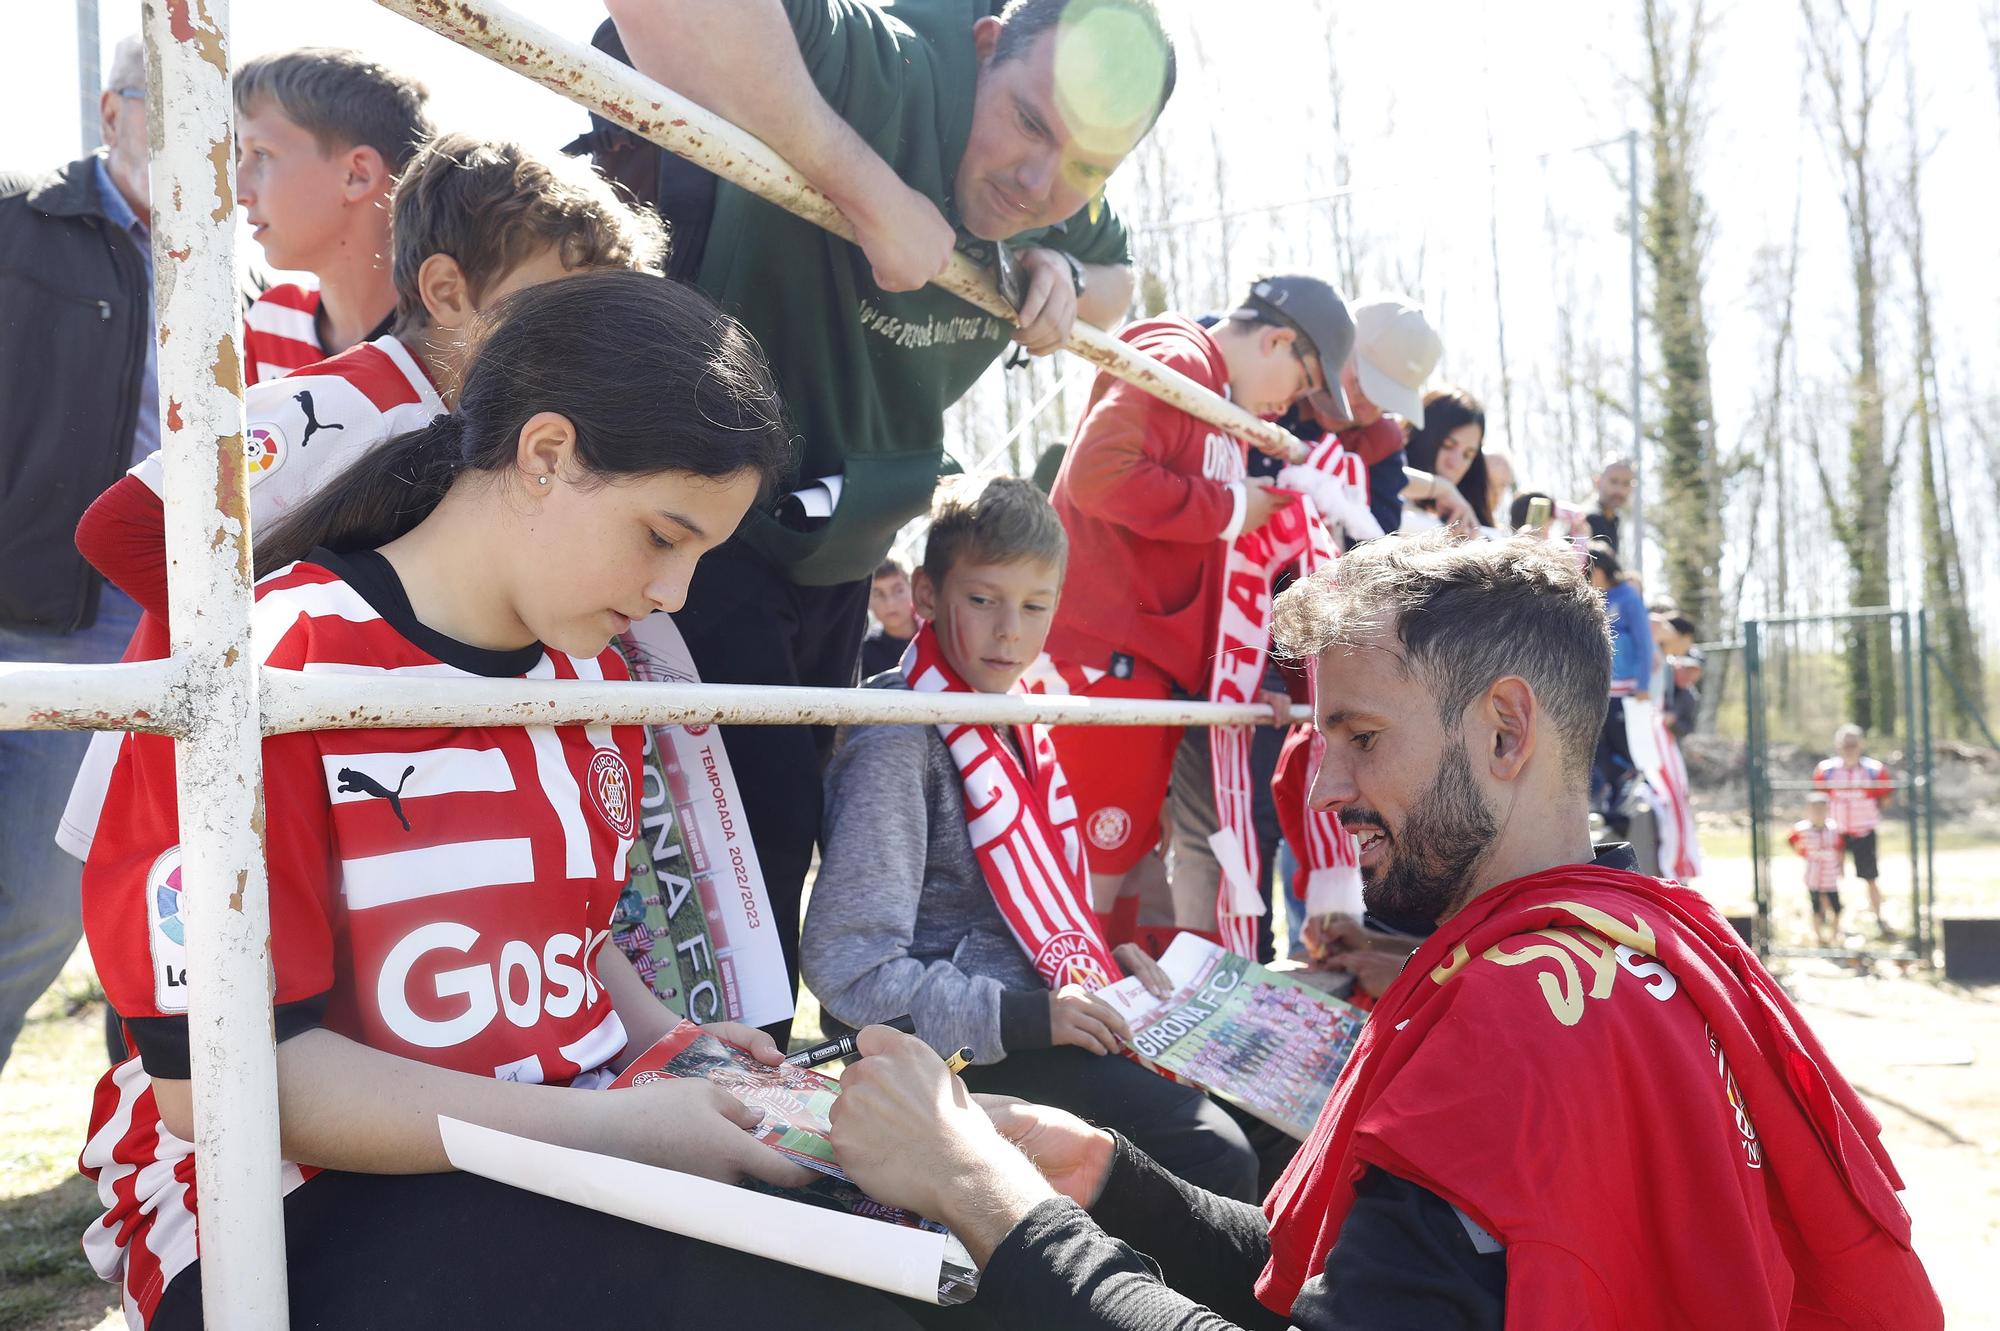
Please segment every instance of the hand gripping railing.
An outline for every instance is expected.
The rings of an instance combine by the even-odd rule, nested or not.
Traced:
[[[382,5],[556,92],[763,199],[850,241],[855,237],[851,223],[801,172],[748,132],[592,47],[573,42],[490,0],[376,0]],[[1177,408],[1239,437],[1265,453],[1297,463],[1307,452],[1297,438],[1079,319],[1065,348]],[[992,276],[958,253],[932,284],[1009,323],[1016,322],[1015,311],[998,290]]]

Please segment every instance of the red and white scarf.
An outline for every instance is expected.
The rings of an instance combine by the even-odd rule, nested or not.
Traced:
[[[1053,990],[1075,982],[1093,990],[1122,977],[1091,910],[1088,872],[1073,798],[1045,726],[1016,729],[1016,748],[1005,743],[992,727],[944,723],[937,725],[962,778],[967,829],[984,876],[1003,918],[1038,972]],[[927,693],[974,693],[945,659],[933,624],[925,623],[905,651],[900,670],[912,691]]]
[[[1313,504],[1301,497],[1274,513],[1264,525],[1231,541],[1221,569],[1222,590],[1209,692],[1211,702],[1248,703],[1259,697],[1268,653],[1273,580],[1280,571],[1296,561],[1308,575],[1335,557],[1335,548]],[[1248,726],[1210,728],[1211,768],[1219,828],[1209,839],[1220,869],[1216,924],[1224,947],[1254,960],[1256,954],[1256,921],[1267,909],[1258,888],[1260,865],[1252,811],[1249,755],[1252,733]],[[1335,838],[1350,836],[1334,822],[1324,833]]]

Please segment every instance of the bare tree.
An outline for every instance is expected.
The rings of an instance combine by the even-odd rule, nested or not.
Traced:
[[[1641,15],[1647,62],[1644,84],[1653,184],[1643,220],[1642,241],[1653,278],[1650,317],[1659,348],[1661,419],[1657,428],[1663,471],[1656,494],[1669,583],[1675,600],[1705,622],[1715,623],[1719,609],[1717,587],[1722,550],[1721,487],[1715,447],[1702,267],[1708,221],[1705,203],[1693,180],[1702,116],[1699,99],[1705,45],[1712,25],[1703,0],[1642,0]]]
[[[1979,648],[1969,616],[1965,570],[1957,534],[1934,348],[1934,331],[1925,263],[1921,168],[1929,152],[1919,132],[1915,63],[1906,38],[1904,46],[1907,140],[1903,235],[1911,273],[1915,331],[1915,441],[1919,449],[1919,517],[1924,569],[1925,602],[1939,631],[1942,661],[1961,687],[1976,694],[1984,687]],[[1968,734],[1971,720],[1968,703],[1956,687],[1939,691],[1943,714],[1954,733]]]
[[[1878,187],[1870,137],[1884,76],[1876,66],[1879,0],[1867,0],[1865,16],[1857,18],[1847,0],[1801,0],[1809,71],[1817,92],[1819,132],[1839,168],[1854,292],[1854,355],[1849,378],[1848,472],[1843,503],[1820,451],[1808,449],[1825,497],[1832,529],[1847,557],[1853,606],[1886,606],[1890,595],[1890,550],[1888,516],[1897,473],[1888,454],[1880,352],[1881,267],[1876,251]],[[1894,662],[1887,622],[1858,621],[1851,634],[1848,661],[1849,708],[1855,721],[1879,733],[1892,732],[1897,714]]]

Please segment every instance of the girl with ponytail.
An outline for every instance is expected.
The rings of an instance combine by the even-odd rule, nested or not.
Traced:
[[[676,1021],[607,937],[638,823],[641,728],[592,725],[335,731],[274,736],[263,743],[263,794],[290,1290],[295,1323],[321,1326],[547,1328],[583,1318],[605,1271],[645,1283],[651,1326],[787,1325],[808,1307],[819,1326],[910,1325],[885,1296],[451,1171],[437,1128],[440,1115],[720,1179],[799,1185],[806,1173],[748,1133],[760,1117],[709,1082],[683,1080],[599,1090]],[[692,568],[791,463],[773,380],[752,339],[692,288],[640,273],[608,270],[539,285],[508,298],[476,346],[453,413],[371,450],[256,542],[261,570],[252,642],[262,664],[291,670],[439,677],[624,678],[612,640],[636,618],[680,606]],[[127,736],[84,878],[86,931],[130,1054],[100,1083],[82,1163],[108,1205],[84,1243],[100,1274],[123,1284],[129,1324],[158,1331],[202,1324],[186,994],[188,959],[171,741]],[[710,1027],[774,1065],[780,1052],[762,1031]]]

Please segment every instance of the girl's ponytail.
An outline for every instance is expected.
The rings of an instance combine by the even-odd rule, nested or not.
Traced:
[[[438,415],[424,427],[384,441],[362,455],[315,496],[280,518],[268,535],[254,536],[255,571],[258,578],[306,557],[318,546],[347,550],[379,547],[410,531],[436,508],[464,463],[464,421],[452,415]]]

